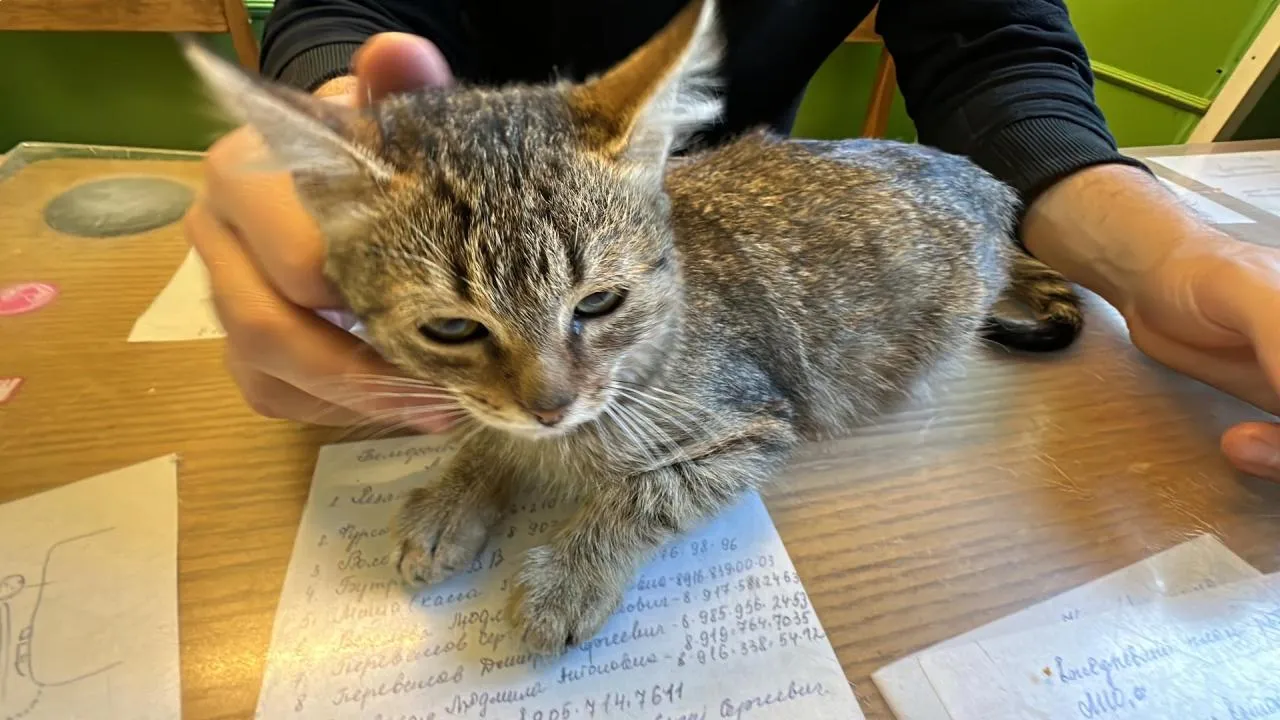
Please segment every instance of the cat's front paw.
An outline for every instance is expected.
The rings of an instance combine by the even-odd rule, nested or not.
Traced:
[[[394,564],[403,581],[412,586],[430,585],[443,581],[469,565],[483,549],[491,529],[501,515],[500,502],[494,498],[467,491],[446,479],[440,483],[413,490],[399,511],[393,527],[395,548]]]
[[[622,584],[612,580],[608,572],[603,573],[556,558],[554,548],[542,545],[529,551],[517,578],[507,613],[528,651],[544,655],[560,655],[570,648],[593,638],[604,625],[621,602],[625,589]]]

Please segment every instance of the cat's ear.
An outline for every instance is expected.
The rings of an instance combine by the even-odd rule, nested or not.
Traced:
[[[715,93],[722,48],[721,34],[714,0],[692,0],[669,24],[648,42],[607,72],[576,87],[571,93],[571,105],[585,119],[588,141],[594,149],[611,157],[660,166],[676,146],[693,132],[714,122],[722,112],[722,102]]]
[[[217,106],[234,121],[252,127],[262,138],[270,155],[252,163],[257,168],[286,170],[292,173],[301,198],[323,226],[351,219],[372,191],[392,178],[393,168],[377,155],[378,133],[375,123],[356,109],[267,82],[222,59],[188,36],[177,36],[189,63],[204,82]]]

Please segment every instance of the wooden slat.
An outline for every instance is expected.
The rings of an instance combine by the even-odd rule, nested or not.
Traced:
[[[876,71],[876,77],[862,132],[862,137],[882,138],[886,135],[896,89],[896,76],[893,60],[887,49],[882,47]]]
[[[258,69],[259,57],[259,47],[243,0],[222,0],[226,20],[233,45],[239,61],[246,69],[256,73]]]
[[[864,21],[846,38],[845,42],[854,43],[881,43],[882,39],[875,30],[875,25],[878,7],[873,9]]]
[[[1280,71],[1280,10],[1276,10],[1267,21],[1218,93],[1205,115],[1199,121],[1188,139],[1188,143],[1206,143],[1230,139],[1248,114],[1254,107]]]
[[[228,26],[222,0],[0,0],[0,30],[129,31],[189,32],[227,32]]]

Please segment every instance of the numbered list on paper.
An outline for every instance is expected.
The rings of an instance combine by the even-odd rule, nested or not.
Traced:
[[[258,712],[260,718],[299,718],[547,720],[725,718],[760,720],[862,718],[857,702],[762,502],[753,495],[699,531],[668,544],[637,576],[622,605],[602,631],[561,657],[549,659],[525,653],[503,610],[524,551],[549,540],[573,508],[529,498],[517,503],[473,565],[448,582],[413,593],[401,584],[391,565],[390,519],[409,490],[440,477],[454,449],[444,438],[408,438],[328,447],[321,452],[280,604]]]

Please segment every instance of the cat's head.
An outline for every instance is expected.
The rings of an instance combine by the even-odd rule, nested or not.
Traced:
[[[256,80],[189,43],[186,54],[224,107],[259,132],[275,159],[292,173],[300,198],[323,230],[328,246],[327,274],[365,326],[371,344],[405,372],[448,389],[472,415],[490,426],[533,437],[559,434],[597,418],[616,393],[617,384],[639,380],[661,356],[681,313],[681,281],[663,186],[664,165],[675,144],[716,117],[720,107],[708,84],[715,74],[719,43],[711,0],[695,0],[658,35],[608,72],[584,82],[490,88],[459,87],[392,96],[368,111],[357,111]]]

